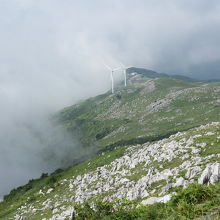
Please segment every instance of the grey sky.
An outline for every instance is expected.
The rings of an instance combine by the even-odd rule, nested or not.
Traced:
[[[44,171],[51,170],[54,163],[44,167],[38,165],[43,163],[39,156],[42,151],[40,143],[27,129],[27,124],[38,130],[46,129],[51,130],[49,124],[39,123],[41,119],[54,112],[83,98],[95,95],[110,89],[109,73],[102,64],[102,59],[113,66],[117,66],[118,59],[128,65],[147,68],[162,72],[186,75],[199,78],[220,78],[219,72],[220,68],[220,2],[216,0],[122,0],[84,0],[80,1],[68,0],[0,0],[0,101],[1,105],[0,112],[0,176],[4,175],[4,181],[0,185],[0,194],[7,192],[10,188],[20,184]],[[61,159],[66,155],[56,152],[57,158]],[[67,143],[67,149],[71,148]],[[7,182],[13,183],[8,186]]]

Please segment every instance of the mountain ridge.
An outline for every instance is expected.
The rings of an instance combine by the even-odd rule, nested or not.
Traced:
[[[204,79],[192,78],[187,76],[183,74],[184,75],[175,74],[159,73],[156,71],[144,68],[132,67],[131,67],[127,69],[127,72],[130,73],[137,72],[135,73],[141,74],[147,77],[151,78],[155,78],[159,77],[159,78],[163,77],[174,78],[172,79],[182,80],[188,82],[201,82],[205,83],[212,82],[220,82],[220,78],[212,79]]]

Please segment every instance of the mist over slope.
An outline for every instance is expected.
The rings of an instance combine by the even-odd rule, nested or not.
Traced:
[[[12,188],[23,184],[32,178],[37,178],[43,173],[51,172],[58,168],[70,166],[74,161],[82,160],[91,156],[100,151],[121,145],[125,145],[135,143],[143,143],[149,140],[155,140],[159,138],[166,137],[180,130],[185,130],[199,125],[204,123],[204,115],[207,123],[218,119],[219,115],[219,83],[207,84],[196,82],[190,78],[182,77],[185,81],[181,81],[163,74],[155,73],[157,72],[138,68],[130,68],[128,71],[128,87],[125,89],[122,81],[118,81],[117,89],[115,94],[106,93],[102,95],[79,102],[79,104],[66,108],[52,117],[47,113],[56,106],[52,103],[48,105],[46,114],[39,102],[33,103],[29,106],[18,101],[16,110],[11,108],[12,104],[5,102],[2,108],[1,120],[4,127],[4,132],[1,132],[1,150],[2,154],[0,170],[5,175],[1,182],[1,194],[2,196]],[[31,100],[28,95],[27,100]]]
[[[167,196],[167,187],[162,177],[170,176],[168,185],[181,182],[180,186],[196,182],[206,167],[210,162],[214,167],[213,162],[219,162],[219,123],[211,123],[218,122],[220,115],[220,82],[209,83],[184,81],[164,75],[154,75],[146,69],[145,74],[134,72],[127,73],[127,88],[122,81],[118,81],[115,93],[108,92],[80,102],[64,109],[51,116],[52,128],[46,124],[42,130],[40,121],[33,127],[29,124],[22,124],[25,130],[38,138],[33,143],[44,157],[38,171],[48,162],[51,167],[77,161],[78,165],[74,165],[65,170],[59,169],[50,175],[44,174],[38,179],[31,180],[25,185],[12,190],[9,194],[4,196],[4,202],[0,204],[1,216],[7,219],[9,215],[18,219],[27,214],[30,218],[36,212],[36,219],[42,214],[48,219],[61,215],[69,216],[77,203],[83,203],[87,200],[91,199],[98,193],[97,188],[103,191],[103,200],[113,201],[115,195],[127,196],[128,200],[146,199],[150,196]],[[155,185],[160,184],[158,194],[151,193],[148,188],[143,189],[140,195],[134,191],[140,182],[145,175],[155,175]],[[188,181],[188,170],[193,169],[198,165],[198,176],[193,176],[192,182]],[[106,175],[114,181],[123,185],[112,184],[109,189],[104,183]],[[94,179],[97,173],[104,179]],[[111,195],[104,193],[110,189],[113,190]],[[133,155],[139,157],[128,160]],[[190,167],[185,163],[190,159]],[[113,169],[110,173],[106,174],[108,169]],[[68,207],[63,205],[64,201],[68,203]],[[164,195],[159,194],[162,188]],[[202,164],[194,164],[195,160]],[[90,183],[85,186],[85,181]],[[42,203],[46,208],[41,208]],[[146,155],[141,157],[144,151]],[[127,187],[125,191],[123,184]],[[11,202],[15,204],[10,206]]]
[[[128,73],[128,85],[125,89],[122,82],[114,94],[107,93],[87,100],[78,104],[66,108],[57,115],[57,120],[71,133],[77,135],[82,144],[86,147],[93,146],[97,146],[97,149],[110,148],[119,145],[123,145],[137,143],[141,143],[161,137],[165,137],[178,131],[188,129],[199,125],[217,120],[220,116],[220,83],[211,83],[191,82],[180,80],[162,75],[157,75],[152,71],[149,75],[137,73]]]
[[[5,117],[2,121],[5,125],[4,133],[2,131],[0,135],[1,153],[1,161],[0,172],[3,176],[0,180],[0,197],[16,186],[22,185],[30,179],[39,177],[43,173],[51,172],[58,168],[63,168],[72,164],[75,158],[82,154],[83,150],[79,142],[62,129],[54,124],[46,117],[39,117],[36,119],[29,118],[29,120],[17,120],[16,123],[9,123]]]

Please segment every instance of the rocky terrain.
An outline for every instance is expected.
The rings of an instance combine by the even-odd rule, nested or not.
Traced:
[[[220,213],[220,188],[219,184],[220,174],[220,82],[207,83],[195,82],[190,79],[184,81],[162,76],[154,77],[147,77],[138,73],[128,73],[128,86],[124,89],[120,84],[114,94],[107,93],[81,102],[75,105],[66,108],[56,114],[52,120],[72,135],[84,148],[87,153],[84,157],[74,162],[72,166],[66,169],[59,169],[50,174],[43,173],[40,178],[30,181],[25,185],[11,191],[0,204],[0,219],[60,220],[73,219],[76,213],[76,219],[128,219],[128,213],[131,209],[130,219],[180,219],[185,216],[192,218],[207,215]],[[118,209],[120,213],[126,212],[124,217],[104,217],[113,213],[117,213]],[[176,211],[174,218],[169,218],[164,214]],[[154,211],[154,215],[150,214],[144,217],[139,217],[144,213]],[[154,208],[154,204],[161,204],[168,205]],[[160,217],[155,217],[158,210],[162,210]],[[106,208],[106,212],[101,216],[97,214]],[[212,188],[199,188],[198,186],[209,186]],[[123,201],[128,204],[120,208]],[[193,211],[190,207],[197,207]],[[189,195],[194,195],[192,200]],[[100,210],[98,204],[102,204]]]
[[[156,202],[167,202],[176,194],[175,190],[180,187],[187,188],[191,183],[208,184],[213,184],[220,179],[220,122],[216,122],[184,132],[180,132],[165,139],[151,143],[146,143],[142,145],[131,146],[125,149],[123,156],[119,157],[108,164],[98,167],[92,171],[84,174],[62,179],[53,188],[43,187],[36,193],[38,198],[35,202],[27,203],[16,210],[16,215],[10,219],[20,220],[21,219],[32,219],[34,215],[39,216],[44,220],[67,219],[71,218],[75,205],[79,203],[83,204],[87,201],[95,206],[96,199],[110,202],[116,199],[138,200],[140,204],[152,204]],[[91,166],[89,161],[86,166]],[[101,157],[109,156],[104,154]]]

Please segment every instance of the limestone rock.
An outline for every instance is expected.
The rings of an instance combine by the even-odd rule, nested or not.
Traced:
[[[186,184],[186,182],[184,178],[182,177],[180,177],[176,179],[176,183],[172,186],[174,187],[185,186]]]
[[[195,166],[190,168],[187,170],[187,172],[185,176],[187,177],[185,178],[191,179],[195,177],[196,174],[197,176],[197,173],[201,172],[201,168],[199,166]]]
[[[165,203],[169,201],[171,198],[172,197],[171,194],[167,194],[169,195],[166,195],[162,197],[151,197],[147,199],[142,201],[141,203],[145,205],[148,205],[161,202],[161,203]]]
[[[48,189],[47,194],[51,193],[51,192],[55,189],[52,188]]]
[[[219,180],[220,178],[220,163],[219,163],[215,162],[217,163],[207,165],[207,166],[203,172],[202,173],[199,179],[198,178],[198,183],[201,184],[212,184]]]

